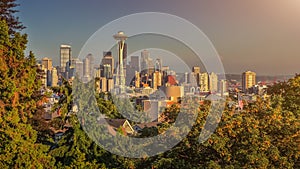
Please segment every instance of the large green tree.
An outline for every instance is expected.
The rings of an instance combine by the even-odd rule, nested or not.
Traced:
[[[1,8],[0,13],[0,122],[1,126],[0,131],[0,167],[5,168],[51,168],[52,162],[52,157],[46,154],[49,147],[48,146],[36,143],[37,137],[37,132],[32,127],[29,121],[36,110],[36,102],[38,98],[39,83],[36,79],[35,59],[32,53],[27,57],[25,57],[24,52],[27,41],[27,35],[16,31],[24,28],[23,26],[13,14],[18,11],[14,10],[17,5],[14,0],[1,0],[0,3]]]
[[[38,83],[36,83],[36,73],[34,56],[24,57],[24,52],[26,45],[26,35],[21,35],[19,32],[14,34],[13,38],[10,38],[9,33],[9,28],[5,21],[0,21],[0,32],[1,36],[0,43],[0,121],[1,125],[0,132],[0,166],[10,168],[21,168],[23,167],[30,168],[34,166],[39,167],[46,166],[50,167],[52,157],[44,153],[47,151],[47,146],[36,144],[37,135],[36,132],[29,123],[29,119],[36,110],[36,101],[33,96],[35,92],[37,92],[39,88]]]
[[[281,98],[281,105],[284,110],[288,110],[292,112],[298,118],[299,118],[300,112],[300,74],[297,74],[296,76],[284,82],[280,82],[274,85],[268,89],[268,93],[274,98],[274,97]]]

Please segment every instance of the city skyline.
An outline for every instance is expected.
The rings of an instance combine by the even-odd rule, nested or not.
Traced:
[[[299,134],[300,96],[299,48],[300,12],[298,2],[266,0],[262,1],[213,0],[125,1],[118,0],[104,1],[95,0],[49,1],[41,0],[34,3],[17,0],[0,0],[0,125],[0,167],[7,168],[126,168],[136,169],[153,168],[159,169],[178,168],[300,168],[299,157]]]
[[[153,49],[149,48],[151,49],[142,49],[133,53],[127,57],[127,60],[126,65],[129,66],[132,64],[131,61],[132,57],[138,57],[139,60],[143,59],[142,58],[142,54],[141,56],[142,51],[147,51],[149,54],[149,58],[154,62],[157,60],[162,60],[161,54],[166,54],[170,55],[168,57],[172,56],[176,61],[180,61],[183,64],[180,70],[185,70],[183,71],[177,71],[176,67],[171,66],[167,63],[162,64],[162,66],[169,67],[171,71],[172,70],[176,71],[176,73],[182,74],[190,72],[192,72],[194,67],[199,67],[200,65],[201,69],[201,73],[215,73],[213,72],[208,72],[204,70],[201,66],[201,64],[196,64],[191,68],[190,68],[181,60],[173,54],[169,52],[159,49]],[[100,58],[100,54],[95,58],[94,63],[94,68],[98,68],[100,66],[107,55],[107,52],[109,56],[110,54],[114,60],[118,59],[118,54],[110,51],[103,51],[102,55]],[[45,59],[50,59],[53,67],[59,67],[60,63],[56,63],[52,62],[53,58],[49,57],[41,57],[43,58],[39,58],[36,60],[41,62]],[[249,71],[254,71],[255,73],[255,70],[251,69],[245,69],[240,72],[232,73],[225,73],[229,75],[241,75],[242,77],[242,73]],[[76,57],[72,57],[72,60],[76,60],[80,61],[80,58]],[[111,62],[115,64],[112,65],[115,67],[117,66],[118,62],[114,63],[114,62],[115,61]],[[276,75],[270,75],[270,77],[276,77]],[[287,77],[289,76],[293,76],[291,73],[290,75],[286,75]],[[278,77],[283,76],[285,76],[279,74]],[[262,76],[269,76],[267,75],[259,75]],[[220,76],[222,74],[216,73]],[[84,59],[86,58],[82,58],[82,62]],[[159,52],[160,56],[158,54]],[[57,59],[60,60],[60,58]],[[61,44],[64,45],[66,44]],[[87,54],[90,55],[92,54]]]
[[[131,86],[138,89],[144,88],[146,93],[152,93],[164,85],[167,87],[180,85],[181,87],[174,90],[178,90],[183,94],[183,90],[189,93],[189,92],[220,92],[220,95],[223,96],[227,87],[227,82],[226,78],[212,72],[208,72],[199,66],[192,66],[191,71],[187,70],[184,74],[184,77],[178,76],[176,71],[170,69],[169,65],[162,65],[163,61],[159,58],[153,59],[149,51],[145,49],[141,51],[140,56],[131,56],[128,63],[124,62],[124,69],[122,63],[130,57],[122,58],[127,55],[125,47],[127,36],[121,31],[120,31],[113,36],[118,42],[118,55],[116,65],[114,63],[115,58],[112,55],[112,51],[104,51],[100,66],[95,64],[95,60],[92,54],[88,54],[81,62],[79,58],[74,58],[70,57],[71,46],[65,45],[60,46],[61,55],[60,56],[61,60],[65,60],[65,54],[67,53],[67,62],[58,66],[53,67],[54,71],[52,71],[52,60],[46,57],[36,63],[42,71],[43,78],[41,78],[45,86],[54,86],[58,85],[58,74],[65,78],[71,83],[76,75],[84,82],[87,82],[94,78],[98,80],[98,92],[116,92],[122,94],[125,90],[126,86]],[[260,91],[265,88],[266,81],[256,84],[256,72],[247,71],[242,73],[242,90],[244,93]],[[56,67],[61,72],[56,72]],[[237,89],[237,85],[232,86]],[[258,89],[259,85],[262,89]],[[154,90],[149,91],[150,88]],[[66,49],[68,50],[62,53]],[[124,90],[122,93],[122,87]]]
[[[20,13],[18,14],[21,20],[27,28],[23,31],[29,34],[29,42],[27,52],[31,50],[35,53],[38,58],[47,57],[56,58],[52,61],[57,64],[59,52],[56,48],[62,43],[70,43],[73,47],[73,56],[76,57],[84,43],[94,32],[107,23],[113,20],[123,16],[138,12],[152,11],[169,13],[187,19],[201,29],[209,38],[216,48],[223,62],[226,73],[240,73],[246,70],[254,70],[260,75],[293,74],[299,72],[297,64],[300,60],[299,36],[300,20],[299,22],[300,9],[300,3],[295,1],[291,2],[257,1],[240,2],[232,1],[221,2],[219,1],[191,1],[187,3],[179,1],[172,1],[172,3],[162,2],[144,2],[132,1],[128,2],[112,1],[108,2],[90,1],[88,3],[76,0],[71,2],[52,1],[46,2],[47,1],[30,2],[20,1]]]

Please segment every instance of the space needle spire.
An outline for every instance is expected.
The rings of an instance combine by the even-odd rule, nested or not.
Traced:
[[[116,86],[119,86],[120,90],[120,94],[123,94],[125,91],[125,80],[123,60],[124,58],[123,54],[124,54],[125,41],[128,37],[125,35],[123,31],[119,31],[117,34],[113,35],[114,39],[116,39],[118,42],[118,52],[119,58],[118,56],[119,63],[118,70],[117,68]]]

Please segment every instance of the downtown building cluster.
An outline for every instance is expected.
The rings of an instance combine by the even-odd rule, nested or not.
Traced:
[[[187,95],[199,97],[201,101],[211,94],[222,96],[228,96],[230,87],[227,80],[224,77],[212,72],[201,71],[201,67],[195,65],[191,68],[191,72],[180,73],[170,69],[168,65],[163,65],[163,59],[159,58],[154,59],[150,57],[150,50],[142,50],[139,57],[138,55],[127,57],[127,45],[125,42],[127,37],[123,32],[119,32],[112,37],[117,40],[118,48],[118,52],[114,54],[110,51],[104,51],[100,64],[95,64],[97,61],[92,54],[89,54],[82,60],[72,57],[72,50],[70,45],[61,44],[60,49],[60,61],[59,66],[53,67],[51,58],[44,58],[38,62],[39,77],[42,81],[44,87],[53,87],[61,85],[64,79],[71,84],[76,76],[83,82],[88,82],[95,79],[95,88],[98,93],[102,92],[120,95],[126,95],[126,97],[134,98],[134,104],[141,106],[144,111],[158,111],[161,107],[165,107],[172,104],[180,103],[182,98]],[[256,73],[249,71],[242,73],[242,87],[238,87],[244,94],[257,93],[262,88],[256,85]]]

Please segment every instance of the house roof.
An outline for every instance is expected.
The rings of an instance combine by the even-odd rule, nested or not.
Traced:
[[[111,119],[105,118],[106,122],[111,126],[118,128],[121,126],[125,125],[123,124],[128,120],[124,119]]]
[[[159,122],[151,122],[147,123],[143,123],[134,125],[138,127],[141,129],[145,128],[146,126],[148,128],[153,127],[157,127],[159,123],[160,124],[162,123]]]
[[[125,131],[130,133],[134,131],[132,127],[129,122],[125,119],[113,119],[105,118],[104,117],[105,121],[101,119],[97,122],[100,124],[105,124],[107,123],[109,126],[116,129],[122,127],[126,127],[126,125],[129,127],[130,131]],[[104,122],[106,121],[106,123]]]

